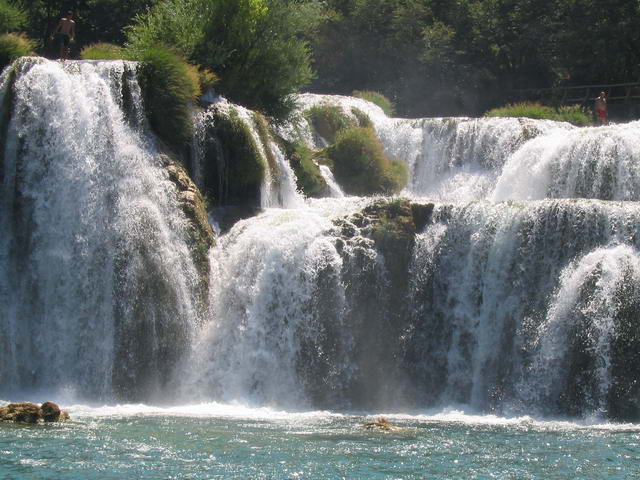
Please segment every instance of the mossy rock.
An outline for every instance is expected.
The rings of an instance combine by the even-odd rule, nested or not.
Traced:
[[[144,99],[145,107],[150,124],[155,133],[176,153],[182,153],[190,142],[193,134],[193,126],[191,108],[200,93],[199,81],[196,69],[166,47],[153,47],[138,53],[135,59],[139,61],[140,81]]]
[[[351,107],[351,111],[357,121],[359,127],[374,127],[373,123],[368,115],[364,112],[356,107]]]
[[[393,284],[397,285],[403,292],[406,287],[407,274],[412,255],[416,234],[422,231],[431,220],[434,204],[417,204],[403,198],[395,199],[379,199],[366,206],[362,211],[354,214],[347,218],[334,222],[340,229],[341,236],[346,239],[355,237],[357,233],[374,241],[376,248],[383,256]]]
[[[3,148],[0,148],[0,183],[4,183],[5,161],[5,149],[10,122],[13,111],[15,100],[15,92],[14,88],[16,77],[16,73],[15,68],[13,68],[9,73],[9,77],[7,81],[6,93],[0,106],[0,144]]]
[[[328,105],[316,105],[305,111],[305,116],[317,134],[330,144],[335,142],[338,134],[342,130],[357,126],[356,121],[343,112],[342,108],[338,106]]]
[[[319,198],[329,195],[329,189],[325,180],[320,171],[319,164],[328,162],[322,151],[317,151],[310,148],[300,141],[291,142],[279,137],[277,139],[280,146],[284,152],[295,174],[298,189],[303,192],[306,197]]]
[[[213,204],[218,207],[232,205],[246,207],[259,207],[261,186],[265,175],[267,166],[248,124],[242,119],[234,109],[226,111],[214,106],[210,111],[210,119],[206,127],[206,135],[203,171],[204,190],[207,197],[213,200]]]
[[[29,402],[21,402],[17,403],[12,403],[0,408],[0,421],[20,423],[35,424],[41,421],[48,422],[55,422],[63,420],[68,420],[69,416],[67,412],[61,410],[58,405],[52,402],[46,402],[39,406],[37,404]]]
[[[181,165],[165,156],[166,168],[170,180],[176,185],[179,204],[189,222],[188,235],[189,244],[194,262],[200,277],[200,295],[202,303],[206,299],[209,283],[209,268],[208,253],[210,248],[215,245],[215,238],[214,233],[209,223],[208,218],[206,203],[204,198],[195,184]]]
[[[325,150],[326,154],[331,160],[333,164],[333,172],[336,179],[346,193],[356,195],[384,194],[389,195],[396,194],[407,184],[407,168],[402,162],[388,158],[384,152],[384,147],[372,128],[355,127],[343,131],[339,134],[335,144]]]

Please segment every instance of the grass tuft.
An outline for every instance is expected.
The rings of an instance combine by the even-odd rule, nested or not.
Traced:
[[[372,91],[364,91],[356,90],[352,92],[352,96],[366,100],[371,102],[379,106],[388,117],[392,117],[395,113],[395,107],[393,103],[385,96],[380,93]]]
[[[0,35],[0,69],[4,69],[8,65],[21,56],[31,56],[35,55],[35,49],[36,45],[34,41],[30,39],[24,34],[10,33],[8,34]]]
[[[316,105],[305,111],[305,115],[317,134],[330,143],[333,143],[336,139],[337,135],[341,130],[355,126],[356,124],[354,120],[342,111],[340,106],[324,105]]]
[[[404,163],[389,159],[384,152],[383,145],[372,128],[354,127],[343,131],[339,133],[335,144],[326,149],[326,153],[333,163],[333,174],[346,193],[357,195],[382,194],[396,194],[405,186],[407,179],[407,171]]]
[[[523,117],[535,119],[545,119],[568,122],[578,126],[585,126],[593,124],[592,117],[589,110],[579,105],[556,107],[547,106],[540,103],[530,102],[524,102],[520,103],[512,104],[502,107],[493,109],[485,113],[485,117]]]
[[[191,140],[193,127],[191,113],[191,106],[200,94],[200,87],[199,74],[197,68],[187,63],[184,59],[165,47],[151,47],[137,52],[136,59],[140,62],[141,81],[144,93],[145,104],[151,126],[158,136],[176,152],[180,152]]]
[[[128,57],[126,50],[118,45],[103,42],[101,43],[95,43],[87,46],[82,49],[80,56],[83,60],[116,60],[127,59]]]

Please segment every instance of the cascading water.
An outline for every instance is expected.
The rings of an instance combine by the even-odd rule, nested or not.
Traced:
[[[12,106],[2,166],[0,262],[0,383],[19,391],[67,387],[92,398],[240,401],[291,408],[420,409],[463,404],[476,410],[547,415],[602,415],[617,418],[640,418],[637,365],[640,262],[638,124],[579,129],[563,123],[520,119],[391,119],[365,100],[307,94],[300,96],[301,110],[320,103],[339,104],[349,116],[357,109],[369,117],[388,154],[407,163],[411,177],[404,193],[412,200],[344,197],[327,166],[319,166],[333,198],[303,200],[284,154],[256,114],[221,101],[196,115],[191,172],[214,206],[227,206],[240,199],[263,212],[237,222],[209,253],[208,299],[199,298],[201,281],[174,186],[146,128],[134,64],[28,61],[17,64],[15,78],[6,70],[0,86]],[[278,135],[318,149],[322,144],[301,115],[299,124],[277,127]],[[234,161],[254,160],[241,165],[266,172],[252,183],[235,189]],[[229,138],[246,142],[233,151]]]
[[[302,206],[304,202],[302,195],[297,191],[295,175],[291,167],[279,147],[272,138],[266,139],[261,138],[257,128],[254,113],[240,106],[231,104],[222,99],[207,110],[197,114],[194,120],[195,128],[192,150],[192,159],[191,163],[195,181],[199,188],[208,190],[203,172],[207,157],[208,150],[212,151],[211,156],[215,158],[216,167],[219,174],[215,176],[219,182],[228,182],[224,173],[229,167],[226,163],[238,160],[226,158],[220,144],[220,139],[213,135],[208,134],[209,129],[216,129],[216,115],[230,116],[237,117],[247,130],[258,151],[261,161],[265,167],[265,173],[260,186],[259,205],[254,205],[264,208],[275,207],[294,208]],[[223,185],[218,185],[216,191],[218,195],[226,189]],[[226,198],[213,199],[224,206]]]
[[[82,398],[148,398],[170,380],[175,360],[190,342],[191,331],[199,315],[196,306],[197,273],[186,238],[187,221],[178,204],[177,193],[139,115],[142,105],[134,64],[123,62],[69,62],[65,64],[38,59],[23,59],[3,73],[4,101],[13,104],[2,162],[0,272],[0,382],[4,391],[67,390]]]

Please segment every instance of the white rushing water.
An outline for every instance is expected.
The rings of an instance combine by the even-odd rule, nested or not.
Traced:
[[[640,122],[600,127],[578,128],[562,122],[521,118],[449,118],[403,119],[386,117],[380,108],[364,100],[348,97],[306,94],[299,96],[302,110],[318,105],[335,105],[341,107],[344,113],[352,117],[354,107],[368,115],[384,145],[387,154],[406,163],[409,169],[409,181],[404,194],[444,201],[465,201],[487,199],[495,201],[512,200],[538,200],[546,198],[593,198],[611,200],[640,200]],[[313,146],[312,136],[305,132],[303,136]]]
[[[0,262],[0,373],[1,393],[64,390],[66,397],[200,403],[220,412],[235,401],[247,408],[298,409],[356,409],[398,411],[464,406],[466,411],[550,415],[634,416],[639,373],[624,364],[638,345],[633,336],[640,278],[640,177],[639,122],[585,129],[558,122],[503,118],[393,119],[372,103],[351,97],[300,95],[301,110],[320,104],[339,105],[351,117],[355,108],[369,116],[389,155],[405,162],[411,175],[404,194],[427,209],[424,228],[407,240],[390,229],[371,230],[385,215],[371,206],[376,201],[402,208],[401,200],[345,197],[327,165],[319,167],[332,198],[306,200],[297,189],[295,175],[278,143],[261,129],[253,112],[222,100],[196,116],[190,171],[200,189],[210,180],[224,194],[226,159],[209,129],[220,113],[236,116],[246,128],[267,170],[255,198],[256,215],[237,221],[209,252],[208,300],[197,298],[199,280],[188,239],[188,225],[144,117],[144,106],[133,63],[121,62],[54,62],[30,59],[17,64],[15,84],[8,70],[3,74],[0,92],[14,103],[2,163]],[[318,148],[325,145],[301,115],[298,123],[276,128],[279,135]],[[219,177],[205,179],[213,161]]]
[[[109,397],[115,388],[128,386],[127,378],[150,384],[160,381],[155,371],[174,356],[165,333],[170,330],[178,349],[181,337],[188,338],[197,313],[192,295],[197,278],[185,234],[186,220],[178,206],[175,187],[169,180],[159,156],[135,114],[128,120],[123,98],[123,82],[127,82],[133,113],[142,106],[133,65],[122,62],[71,62],[64,64],[38,59],[26,59],[18,63],[16,77],[12,90],[14,109],[8,129],[8,141],[4,151],[3,180],[1,189],[0,300],[0,383],[15,389],[75,389],[78,395]],[[11,73],[5,69],[2,82],[9,82]]]

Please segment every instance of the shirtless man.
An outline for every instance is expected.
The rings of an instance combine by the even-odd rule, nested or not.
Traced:
[[[62,17],[53,33],[60,45],[60,57],[62,60],[66,60],[68,56],[70,43],[74,41],[75,35],[75,22],[73,19],[73,12],[68,12],[67,17]]]
[[[607,114],[607,103],[606,96],[605,92],[601,92],[599,96],[595,101],[595,111],[598,123],[601,125],[605,125],[608,123]]]

